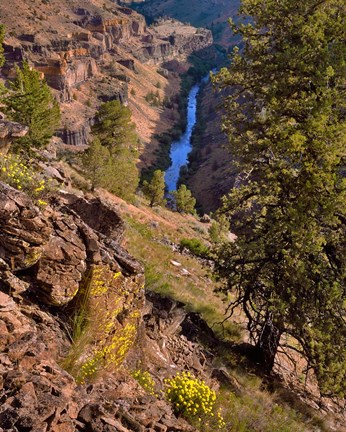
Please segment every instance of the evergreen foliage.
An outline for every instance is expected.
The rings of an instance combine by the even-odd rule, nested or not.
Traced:
[[[96,137],[91,143],[89,147],[83,156],[82,162],[85,169],[86,176],[91,180],[92,187],[92,191],[97,187],[107,187],[108,181],[107,175],[109,170],[109,165],[111,157],[108,148],[102,146],[100,140]]]
[[[183,250],[185,248],[195,255],[202,258],[206,258],[206,259],[210,258],[210,251],[208,247],[201,240],[197,238],[187,239],[188,238],[183,238],[180,242],[180,246]]]
[[[143,183],[143,191],[145,195],[149,198],[150,202],[150,207],[153,207],[155,205],[165,205],[166,201],[164,198],[165,189],[165,185],[164,172],[160,170],[155,170],[151,182],[145,181]]]
[[[106,157],[105,148],[109,151],[109,161],[99,169],[101,178],[100,182],[100,186],[107,188],[109,191],[124,199],[131,200],[138,186],[139,180],[138,170],[136,164],[138,153],[137,149],[138,139],[135,129],[135,125],[131,120],[131,111],[116,100],[101,104],[97,117],[99,121],[93,126],[92,131],[94,135],[99,141],[101,145],[97,147],[96,151],[97,157],[101,160]]]
[[[346,155],[345,128],[345,4],[343,0],[307,1],[289,0],[244,0],[241,12],[252,17],[252,23],[233,26],[235,32],[243,36],[244,48],[242,52],[234,50],[231,67],[222,69],[214,79],[221,89],[227,89],[229,96],[225,98],[224,129],[228,135],[232,153],[236,159],[240,172],[238,185],[224,200],[223,211],[232,222],[232,229],[238,237],[234,243],[224,244],[218,249],[217,272],[227,280],[227,289],[237,294],[228,310],[231,315],[235,307],[242,306],[248,321],[248,327],[257,349],[257,361],[269,372],[272,368],[282,334],[292,336],[299,344],[299,349],[307,361],[307,368],[314,370],[322,395],[345,396],[346,386],[346,180],[341,174]]]
[[[196,200],[192,195],[191,190],[187,189],[186,185],[182,184],[178,189],[177,191],[173,191],[172,195],[173,195],[176,208],[177,211],[181,213],[189,213],[194,214],[195,212],[195,208]]]
[[[219,243],[226,240],[226,236],[230,229],[230,223],[226,215],[224,214],[220,214],[222,215],[218,215],[216,220],[213,220],[211,225],[208,231],[210,239],[213,243]]]
[[[131,119],[131,113],[130,109],[122,105],[120,101],[114,99],[113,101],[107,102],[101,105],[97,115],[97,122],[92,129],[93,134],[99,138],[103,146],[107,147],[113,156],[114,156],[120,153],[125,149],[132,151],[137,151],[138,138],[135,130],[135,126]]]
[[[136,165],[137,155],[136,151],[129,149],[125,149],[116,155],[111,155],[111,158],[107,166],[107,177],[108,181],[106,187],[111,192],[127,201],[132,201],[133,199],[139,183],[139,173]]]
[[[27,62],[24,62],[22,68],[16,67],[16,77],[10,84],[10,92],[3,98],[4,110],[10,119],[29,126],[29,133],[16,141],[16,147],[27,151],[32,147],[40,148],[46,146],[55,131],[59,127],[60,121],[60,111],[58,103],[52,94],[45,80],[41,78],[39,72],[31,68]]]

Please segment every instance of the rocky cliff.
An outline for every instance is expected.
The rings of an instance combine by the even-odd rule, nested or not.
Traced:
[[[26,195],[0,182],[0,308],[1,346],[0,367],[1,371],[0,390],[1,398],[0,423],[3,430],[52,431],[74,431],[78,414],[87,424],[85,411],[81,414],[82,404],[86,405],[89,401],[85,388],[76,387],[89,379],[99,370],[113,370],[123,361],[136,338],[144,301],[143,290],[143,274],[141,266],[123,250],[120,244],[124,226],[115,209],[97,199],[87,200],[68,193],[56,198],[53,203],[42,210]],[[74,377],[65,372],[61,365],[72,373]]]
[[[135,69],[136,62],[147,63],[155,65],[167,60],[188,55],[193,51],[204,48],[212,44],[212,36],[209,30],[200,30],[171,21],[164,26],[158,26],[152,29],[147,27],[143,16],[128,8],[120,6],[109,0],[104,1],[102,5],[96,0],[80,0],[77,5],[70,0],[45,2],[44,6],[37,0],[29,4],[19,0],[15,0],[10,4],[1,4],[1,22],[6,25],[5,53],[6,63],[2,73],[9,78],[14,74],[14,63],[27,59],[46,79],[48,83],[55,91],[62,105],[63,123],[59,136],[68,144],[86,144],[91,123],[100,101],[118,99],[126,104],[127,98],[127,90],[126,69]]]
[[[43,211],[26,195],[0,182],[0,424],[3,431],[52,432],[94,431],[113,432],[160,432],[195,431],[184,419],[175,416],[170,405],[162,398],[146,393],[130,375],[118,369],[127,357],[128,369],[134,369],[138,364],[150,370],[158,388],[162,388],[163,378],[179,370],[188,368],[204,378],[211,375],[212,354],[205,355],[195,336],[200,333],[198,321],[183,310],[182,306],[170,300],[151,295],[149,301],[144,299],[142,267],[121,248],[124,225],[113,205],[96,198],[84,198],[68,193],[61,193]],[[208,329],[209,339],[214,340],[213,332]]]
[[[232,33],[227,22],[230,17],[237,20],[237,13],[241,2],[238,0],[182,0],[178,1],[174,0],[148,0],[144,1],[132,0],[126,0],[126,2],[151,20],[164,16],[175,18],[183,22],[188,22],[197,27],[203,27],[211,29],[215,42],[222,45],[227,48],[236,42],[236,39]]]

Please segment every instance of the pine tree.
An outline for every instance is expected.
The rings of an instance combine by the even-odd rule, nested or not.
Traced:
[[[295,340],[310,369],[314,370],[322,395],[344,396],[346,391],[346,182],[341,173],[345,163],[346,135],[345,118],[345,3],[341,0],[284,0],[279,2],[272,0],[243,0],[242,14],[252,16],[252,24],[243,24],[233,29],[243,37],[244,47],[242,52],[235,50],[231,66],[221,70],[214,80],[221,89],[226,89],[224,128],[229,137],[230,148],[239,169],[239,184],[224,200],[223,211],[232,222],[232,229],[238,237],[234,243],[224,244],[218,249],[217,272],[228,281],[226,288],[236,294],[234,302],[229,307],[230,314],[241,305],[248,320],[248,328],[256,346],[257,360],[267,372],[271,372],[282,334],[288,335]]]
[[[108,148],[113,156],[125,149],[137,150],[138,138],[136,133],[134,124],[131,120],[131,113],[130,109],[124,106],[117,100],[112,100],[114,101],[107,102],[101,105],[97,115],[97,121],[92,130],[93,134],[99,138],[102,144]]]
[[[143,183],[143,191],[145,195],[149,198],[150,202],[150,207],[157,205],[165,205],[166,201],[164,198],[165,188],[165,184],[164,173],[160,170],[155,170],[151,182],[145,181]]]
[[[31,68],[27,62],[24,62],[22,68],[16,67],[16,77],[10,84],[10,92],[3,100],[5,107],[4,111],[10,119],[21,123],[29,127],[29,132],[25,137],[19,138],[16,142],[16,148],[28,150],[32,147],[40,148],[46,146],[55,131],[58,127],[60,122],[60,111],[58,103],[52,94],[45,80],[41,78],[39,72]]]
[[[107,187],[109,181],[107,177],[108,177],[109,168],[108,168],[111,157],[109,151],[106,147],[102,146],[99,139],[95,138],[92,142],[87,150],[83,156],[82,162],[84,167],[86,175],[91,181],[93,191],[96,187]]]
[[[138,137],[135,131],[135,126],[131,119],[131,111],[118,101],[115,100],[102,104],[97,115],[97,122],[92,129],[94,136],[98,138],[103,146],[109,150],[110,156],[109,162],[105,168],[107,171],[107,183],[103,182],[103,186],[113,193],[127,200],[131,200],[138,186],[139,180],[138,170],[136,164],[138,153],[137,147],[138,143]]]
[[[173,192],[173,194],[176,210],[181,213],[189,213],[194,214],[195,212],[195,208],[196,200],[192,195],[191,190],[187,189],[186,185],[182,184],[178,189],[178,190]]]
[[[139,183],[139,174],[136,165],[136,154],[129,149],[124,149],[123,151],[111,157],[109,164],[107,166],[107,171],[108,173],[107,178],[108,180],[106,188],[111,192],[125,200],[132,201],[133,199]]]

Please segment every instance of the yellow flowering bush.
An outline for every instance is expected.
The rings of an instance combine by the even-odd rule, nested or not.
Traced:
[[[165,391],[166,397],[172,404],[176,414],[181,415],[187,418],[197,419],[200,423],[204,419],[211,419],[215,416],[214,411],[215,410],[216,394],[205,382],[192,376],[189,372],[182,372],[173,377],[165,380]],[[217,425],[221,430],[225,425],[220,412],[218,412],[216,418]]]
[[[155,389],[155,383],[153,379],[148,371],[143,371],[140,369],[136,369],[138,370],[133,371],[131,375],[132,375],[146,392],[152,395],[156,396]]]
[[[62,364],[76,379],[76,383],[83,384],[94,379],[103,369],[116,370],[123,362],[128,352],[135,342],[141,313],[138,309],[127,309],[125,304],[128,292],[126,290],[126,281],[121,272],[115,272],[106,264],[92,265],[85,276],[78,291],[73,324],[73,335],[74,343],[69,354]],[[126,320],[123,324],[118,316],[127,310]]]
[[[47,204],[42,198],[52,189],[51,181],[46,181],[39,172],[38,172],[32,167],[23,161],[18,155],[9,154],[7,155],[3,155],[0,159],[0,179],[11,186],[26,193],[33,198],[36,198],[38,205],[43,206]]]

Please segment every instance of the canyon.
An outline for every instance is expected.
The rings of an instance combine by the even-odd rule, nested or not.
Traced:
[[[4,46],[6,62],[2,72],[6,78],[14,76],[13,63],[27,59],[36,70],[40,71],[54,91],[61,104],[62,116],[62,127],[57,134],[65,145],[87,145],[90,129],[98,105],[108,100],[117,99],[126,104],[131,102],[129,90],[134,75],[140,75],[140,81],[145,84],[146,93],[158,82],[162,82],[162,87],[169,86],[169,80],[158,73],[158,65],[171,60],[184,60],[193,52],[212,46],[212,36],[209,30],[197,29],[170,19],[148,29],[143,16],[126,7],[120,6],[108,1],[103,3],[83,1],[78,3],[78,7],[67,1],[49,1],[43,5],[38,1],[31,4],[15,1],[10,5],[2,5],[1,18],[7,29]],[[148,143],[153,133],[143,132],[143,141]],[[139,132],[141,136],[140,123],[144,121],[143,115],[133,119],[139,123]],[[143,129],[155,129],[155,113],[153,111],[154,125],[146,125]],[[27,17],[23,22],[16,19],[18,14]],[[132,100],[135,105],[141,94]],[[150,75],[149,83],[145,75]]]
[[[236,310],[233,323],[225,319],[225,309],[231,298],[220,291],[221,282],[213,276],[214,263],[210,256],[200,256],[182,244],[188,239],[211,249],[211,217],[176,213],[163,206],[151,208],[140,190],[130,203],[102,189],[93,190],[74,160],[88,145],[97,110],[103,102],[117,100],[130,109],[140,139],[138,167],[151,170],[164,150],[160,139],[181,124],[182,90],[187,81],[193,95],[187,134],[192,143],[189,165],[182,178],[197,198],[200,214],[216,211],[222,198],[240,178],[232,167],[232,156],[227,149],[227,138],[222,131],[221,93],[216,93],[211,82],[201,82],[193,57],[201,63],[223,65],[227,63],[225,55],[236,43],[226,23],[228,16],[235,15],[239,1],[151,0],[143,2],[100,0],[14,0],[0,6],[0,24],[7,26],[4,44],[5,65],[1,69],[1,83],[15,76],[16,65],[25,60],[45,78],[61,107],[62,119],[61,126],[46,149],[34,150],[31,161],[35,171],[44,173],[52,185],[45,202],[0,180],[0,432],[195,432],[220,430],[214,418],[209,421],[187,418],[168,400],[166,379],[184,370],[201,379],[220,396],[219,406],[227,422],[226,430],[283,431],[298,432],[345,431],[345,405],[342,401],[320,396],[312,374],[293,350],[278,355],[276,368],[271,376],[265,376],[254,359],[254,347],[246,332],[244,315]],[[0,153],[6,155],[15,139],[28,133],[28,127],[0,117]],[[157,107],[148,101],[149,93],[155,93],[160,102]],[[192,130],[197,109],[197,126]],[[227,231],[232,242],[236,236]]]

